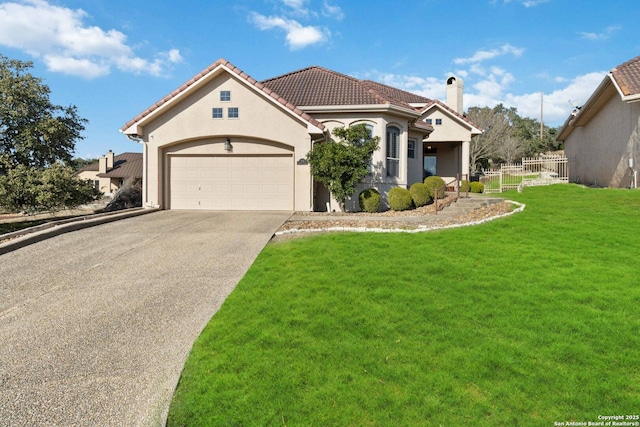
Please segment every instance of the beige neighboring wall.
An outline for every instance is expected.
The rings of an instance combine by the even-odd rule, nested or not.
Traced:
[[[142,136],[146,155],[145,188],[144,205],[168,208],[169,192],[168,157],[178,155],[199,155],[236,156],[266,154],[291,154],[291,166],[294,170],[294,198],[292,209],[306,211],[313,210],[310,168],[302,161],[311,147],[311,136],[305,121],[279,106],[274,107],[275,103],[232,73],[222,72],[183,96],[179,101],[144,123]],[[220,101],[220,90],[231,91],[231,101]],[[228,118],[228,107],[238,107],[239,118]],[[212,118],[212,108],[223,108],[223,119]],[[233,147],[232,153],[225,151],[224,144],[228,137]]]
[[[620,100],[619,96],[613,95],[609,99],[596,116],[583,126],[576,127],[565,140],[565,153],[569,159],[574,159],[569,170],[571,182],[604,187],[629,187],[631,183],[631,174],[629,168],[629,158],[634,159],[636,171],[640,165],[636,162],[640,159],[640,103],[628,104]]]
[[[570,181],[588,185],[623,188],[631,185],[632,174],[629,169],[629,158],[634,159],[634,167],[638,171],[640,156],[640,103],[627,103],[622,101],[612,85],[602,96],[601,105],[597,112],[585,123],[577,122],[581,126],[576,126],[565,140],[565,153],[572,161],[570,169]]]

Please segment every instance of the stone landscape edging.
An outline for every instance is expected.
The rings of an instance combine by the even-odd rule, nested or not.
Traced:
[[[393,228],[378,228],[356,227],[331,227],[312,229],[314,228],[300,229],[290,229],[276,232],[274,236],[281,236],[298,233],[331,232],[331,231],[346,232],[363,232],[386,233],[416,233],[441,229],[446,229],[463,227],[481,224],[512,215],[516,213],[521,212],[525,209],[526,205],[522,203],[509,200],[503,200],[519,207],[510,212],[475,221],[465,223],[444,225],[436,225],[430,226],[420,225],[413,229]]]

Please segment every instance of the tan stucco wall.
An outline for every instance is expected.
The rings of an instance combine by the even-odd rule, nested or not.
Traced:
[[[374,168],[374,173],[366,178],[363,183],[357,186],[356,192],[352,198],[346,201],[345,206],[348,211],[355,211],[359,209],[357,198],[362,190],[373,187],[381,191],[383,208],[389,207],[386,196],[389,189],[399,186],[404,188],[413,183],[422,180],[422,135],[415,132],[409,133],[407,119],[385,113],[312,113],[313,117],[317,119],[331,132],[338,127],[348,127],[363,123],[373,126],[373,135],[380,138],[378,150],[373,154],[372,161]],[[386,132],[387,126],[394,126],[400,129],[399,174],[398,178],[387,176],[386,167]],[[408,141],[410,137],[416,141],[416,159],[407,159]],[[331,200],[331,210],[340,211],[339,205],[335,200]],[[324,194],[322,189],[320,195],[321,201],[316,205],[324,210]]]
[[[99,172],[95,171],[83,171],[78,173],[78,178],[85,180],[89,180],[93,181],[98,180],[99,182],[99,190],[106,195],[110,195],[114,193],[118,189],[117,182],[112,182],[111,178],[99,177],[97,176]]]
[[[422,120],[428,119],[432,119],[432,124],[434,131],[429,136],[428,140],[433,142],[454,141],[471,141],[471,136],[470,127],[464,126],[458,121],[451,116],[438,109],[431,109],[422,118]],[[436,119],[442,119],[442,125],[436,125]]]
[[[610,98],[601,110],[584,126],[576,127],[565,141],[565,153],[571,161],[569,169],[570,181],[590,185],[606,187],[628,187],[631,182],[631,174],[628,168],[628,159],[633,157],[636,170],[640,169],[640,109],[640,103],[626,104],[617,95]]]
[[[236,155],[266,153],[285,150],[293,154],[294,180],[294,210],[312,211],[311,177],[308,164],[298,164],[299,159],[304,159],[311,146],[311,137],[307,129],[307,123],[266,98],[245,82],[227,73],[223,73],[195,90],[190,95],[145,124],[143,137],[147,162],[145,173],[146,182],[144,200],[145,205],[165,207],[168,195],[167,184],[167,156],[172,153]],[[227,118],[227,107],[239,107],[239,118]],[[213,107],[223,108],[223,119],[212,119]],[[220,101],[220,90],[230,90],[231,102]],[[223,147],[227,137],[232,141],[233,152],[226,152]]]

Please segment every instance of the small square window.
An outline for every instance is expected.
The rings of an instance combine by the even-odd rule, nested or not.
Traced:
[[[437,118],[435,123],[437,124],[435,125],[442,125],[442,119],[438,118]]]
[[[409,140],[408,143],[408,148],[407,157],[413,159],[415,158],[415,150],[416,142],[413,140]]]
[[[433,123],[432,119],[428,118],[429,119],[425,119],[425,121],[428,125],[432,125]]]
[[[217,119],[223,118],[223,109],[221,108],[213,108],[212,111],[212,118]]]
[[[229,107],[228,110],[228,118],[238,118],[239,116],[239,111],[238,107]]]
[[[226,90],[224,90],[220,92],[220,101],[230,101],[231,99],[230,91]]]

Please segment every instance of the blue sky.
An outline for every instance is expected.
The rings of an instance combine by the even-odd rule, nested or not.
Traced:
[[[81,116],[89,120],[84,139],[77,144],[76,154],[81,157],[98,157],[110,149],[116,152],[141,151],[141,146],[126,139],[118,130],[122,125],[218,59],[223,57],[259,81],[316,64],[358,78],[368,78],[435,99],[445,100],[445,79],[454,73],[465,81],[465,107],[504,105],[517,108],[520,115],[539,119],[541,93],[544,99],[544,123],[559,127],[575,106],[583,104],[611,68],[640,55],[640,2],[634,0],[585,1],[581,0],[370,0],[366,2],[349,0],[198,0],[185,2],[137,0],[0,0],[0,53],[10,58],[34,61],[33,72],[50,87],[52,101],[63,106],[76,105]]]

